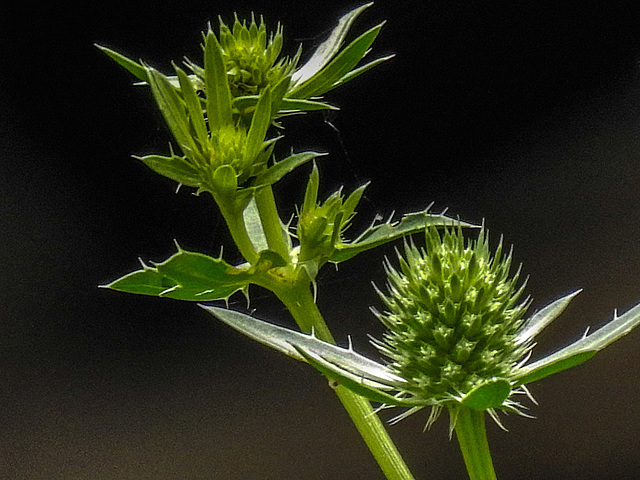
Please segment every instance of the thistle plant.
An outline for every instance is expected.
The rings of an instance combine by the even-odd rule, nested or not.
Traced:
[[[240,291],[250,300],[252,284],[271,292],[282,302],[296,322],[299,330],[287,329],[221,306],[200,305],[220,320],[256,340],[316,368],[330,380],[337,395],[385,475],[389,480],[410,480],[414,478],[390,438],[377,410],[389,407],[406,408],[391,423],[428,407],[427,426],[431,425],[446,408],[472,480],[495,478],[484,427],[485,412],[500,424],[500,412],[527,413],[521,398],[533,399],[526,385],[581,363],[640,324],[640,305],[546,358],[528,363],[536,335],[565,309],[577,292],[564,296],[526,318],[530,300],[523,298],[524,285],[518,283],[519,271],[511,273],[511,254],[504,254],[501,244],[492,252],[485,228],[433,212],[429,208],[380,223],[376,222],[353,238],[349,232],[366,184],[345,195],[341,189],[320,200],[320,170],[323,153],[308,151],[277,158],[275,144],[285,142],[286,126],[293,114],[336,108],[321,97],[392,57],[386,56],[362,63],[383,25],[376,25],[344,46],[350,28],[369,3],[348,12],[302,66],[303,49],[299,47],[292,57],[281,56],[286,44],[282,25],[270,32],[263,19],[240,20],[236,14],[232,27],[220,20],[217,35],[211,25],[203,36],[203,57],[200,63],[187,59],[167,76],[143,61],[135,61],[105,47],[98,47],[147,86],[175,140],[168,153],[136,157],[155,172],[215,201],[243,260],[234,265],[220,257],[181,249],[163,262],[147,265],[105,286],[113,290],[196,302],[225,301]],[[378,291],[385,310],[372,312],[388,330],[382,338],[372,342],[386,360],[378,362],[337,344],[315,301],[318,273],[327,263],[339,264],[375,247],[401,239],[406,243],[396,262],[386,261],[387,292]],[[294,210],[298,213],[287,224],[282,221],[272,186],[289,174],[311,165],[304,196]]]

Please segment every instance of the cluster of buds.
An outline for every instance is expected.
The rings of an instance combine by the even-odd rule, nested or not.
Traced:
[[[318,203],[319,174],[315,163],[308,183],[296,230],[296,234],[300,243],[299,262],[303,263],[312,259],[320,263],[325,262],[331,257],[334,251],[342,242],[342,234],[348,227],[366,187],[365,185],[355,190],[345,199],[341,191],[336,191],[322,203]],[[315,268],[319,268],[322,264],[318,264]]]

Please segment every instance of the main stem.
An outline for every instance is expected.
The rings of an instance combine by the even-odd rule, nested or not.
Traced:
[[[394,444],[383,424],[368,401],[342,386],[338,386],[335,391],[339,399],[388,480],[415,480]],[[308,332],[313,328],[315,335],[320,339],[331,343],[335,342],[311,294],[309,285],[304,283],[298,283],[291,288],[276,294],[289,310],[301,329]]]
[[[486,431],[484,417],[484,411],[477,411],[467,407],[461,406],[457,408],[457,412],[451,412],[452,416],[458,414],[455,418],[455,430],[466,465],[470,480],[496,480],[496,475],[493,466],[486,435]]]

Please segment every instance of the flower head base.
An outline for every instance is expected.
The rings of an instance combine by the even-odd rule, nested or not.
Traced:
[[[272,32],[268,39],[266,27],[262,17],[258,26],[253,15],[248,27],[246,21],[241,22],[236,15],[232,30],[220,18],[220,43],[231,90],[232,96],[256,95],[269,85],[275,85],[283,78],[290,74],[297,64],[297,58],[292,59],[284,58],[277,61],[283,45],[283,37],[282,28],[279,24],[274,35]]]
[[[389,311],[382,313],[373,311],[388,330],[381,341],[374,343],[390,360],[389,368],[397,375],[408,381],[403,388],[415,398],[437,406],[453,405],[474,389],[497,379],[509,379],[512,371],[531,346],[527,343],[517,343],[517,333],[528,305],[527,301],[519,302],[524,287],[517,288],[518,273],[510,277],[511,256],[502,257],[502,246],[492,255],[489,248],[487,235],[482,231],[477,241],[465,243],[460,229],[443,231],[442,237],[434,227],[426,232],[426,249],[419,249],[413,244],[406,244],[404,257],[399,254],[400,270],[394,269],[387,261],[388,284],[389,294],[379,293]]]

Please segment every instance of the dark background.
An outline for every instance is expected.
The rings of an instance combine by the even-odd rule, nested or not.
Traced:
[[[70,5],[47,1],[35,6],[22,2],[2,19],[0,54],[0,478],[23,480],[154,479],[379,479],[383,478],[323,379],[308,367],[255,344],[222,326],[192,304],[121,294],[96,288],[138,267],[137,257],[160,262],[174,252],[174,238],[185,248],[216,254],[223,243],[227,260],[235,259],[218,214],[207,197],[174,192],[175,184],[153,174],[129,155],[168,151],[169,135],[146,89],[131,86],[132,78],[93,47],[94,41],[142,59],[167,72],[171,60],[200,57],[200,32],[219,14],[230,21],[233,11],[264,13],[270,26],[283,22],[291,55],[300,41],[308,52],[322,40],[339,16],[357,3],[297,2],[114,2]],[[395,59],[328,96],[342,111],[329,117],[318,114],[290,122],[280,148],[310,148],[332,152],[321,163],[326,194],[343,183],[348,191],[371,179],[358,227],[368,224],[375,213],[412,212],[430,203],[466,220],[486,223],[496,242],[501,234],[528,276],[535,309],[581,286],[584,290],[567,312],[541,336],[535,355],[545,354],[580,336],[587,325],[596,327],[640,300],[640,22],[635,1],[573,2],[443,1],[379,1],[355,25],[359,32],[387,18],[373,54],[397,53]],[[489,425],[490,442],[499,479],[636,479],[640,468],[640,352],[640,334],[635,332],[580,367],[533,385],[535,420],[510,416],[503,419],[509,433]],[[368,253],[321,275],[318,302],[341,342],[351,333],[357,348],[374,355],[365,335],[381,333],[367,306],[379,304],[369,282],[383,283],[382,258],[391,248]],[[449,441],[444,417],[428,433],[421,433],[427,415],[418,414],[389,429],[418,479],[461,479],[466,475],[455,441]],[[284,309],[258,289],[252,291],[252,305],[260,316],[291,326]],[[293,174],[277,191],[288,215],[299,200],[307,170]],[[240,295],[231,307],[244,308]]]

